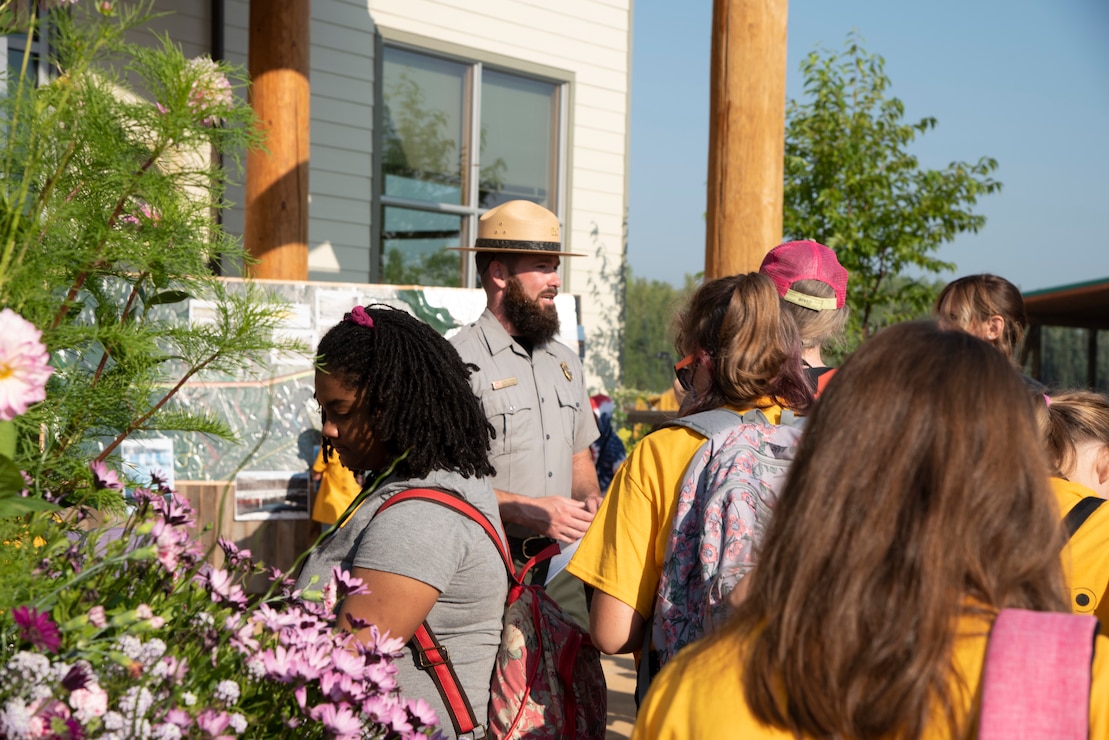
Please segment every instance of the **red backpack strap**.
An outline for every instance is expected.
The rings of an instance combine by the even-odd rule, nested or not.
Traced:
[[[425,619],[413,636],[414,651],[418,653],[418,665],[427,671],[435,684],[448,710],[457,735],[472,733],[469,737],[476,738],[485,737],[484,728],[478,724],[471,705],[462,688],[451,663],[446,648],[439,643]],[[480,525],[493,542],[501,556],[513,581],[518,581],[507,546],[487,517],[470,503],[458,497],[436,489],[417,488],[407,490],[394,495],[381,505],[375,515],[398,503],[408,500],[421,500],[439,504],[460,513]],[[525,568],[530,567],[535,558]]]
[[[1098,622],[1095,616],[1011,609],[1003,609],[994,622],[989,639],[984,666],[979,738],[989,740],[1018,737],[1033,740],[1042,738],[1086,740],[1088,736],[1092,660]]]

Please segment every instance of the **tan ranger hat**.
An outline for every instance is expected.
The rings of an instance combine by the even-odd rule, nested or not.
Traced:
[[[480,217],[475,247],[451,247],[457,251],[522,253],[553,252],[563,257],[587,255],[561,251],[560,225],[557,216],[547,209],[533,202],[524,200],[513,200],[491,209]]]

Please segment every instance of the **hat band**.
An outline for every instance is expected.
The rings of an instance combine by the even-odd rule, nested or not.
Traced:
[[[791,288],[786,291],[782,298],[791,303],[816,311],[833,310],[837,309],[837,299],[834,297],[827,298],[813,296],[795,291]]]
[[[557,252],[561,252],[561,242],[532,241],[510,240],[482,238],[476,238],[474,247],[491,251],[502,250],[523,250]]]

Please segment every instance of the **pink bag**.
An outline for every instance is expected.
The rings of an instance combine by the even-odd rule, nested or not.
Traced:
[[[1025,740],[1084,740],[1088,738],[1092,659],[1098,622],[1095,616],[1062,613],[1036,612],[1018,609],[1003,609],[995,620],[989,639],[983,673],[983,696],[981,706],[979,736],[982,740],[1021,738]]]

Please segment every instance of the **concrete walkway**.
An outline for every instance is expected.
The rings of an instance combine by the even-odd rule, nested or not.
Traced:
[[[607,740],[623,740],[630,737],[634,723],[636,711],[634,696],[636,681],[635,665],[631,655],[610,656],[602,655],[602,665],[608,689],[608,719],[606,736]]]

